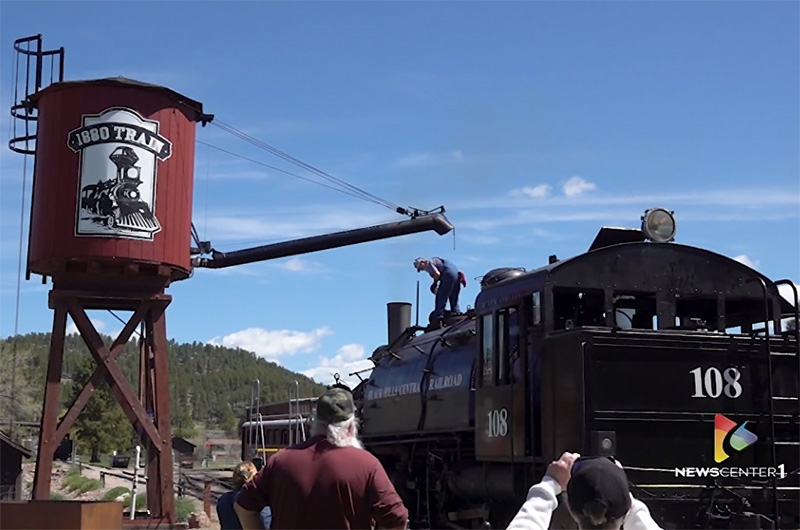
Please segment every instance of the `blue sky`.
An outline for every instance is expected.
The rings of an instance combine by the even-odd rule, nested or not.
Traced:
[[[421,281],[421,320],[434,308],[427,278],[415,273],[411,263],[416,256],[443,255],[455,261],[470,279],[461,297],[462,308],[472,304],[478,291],[474,278],[498,266],[540,267],[551,253],[564,258],[585,251],[601,225],[636,226],[644,209],[663,205],[677,212],[678,242],[704,247],[744,261],[773,278],[800,279],[800,5],[796,2],[370,2],[1,2],[2,143],[7,146],[14,39],[42,32],[46,49],[66,47],[66,79],[77,80],[120,75],[169,87],[203,103],[206,111],[269,144],[391,202],[425,209],[444,204],[456,235],[423,234],[216,271],[201,270],[168,290],[175,297],[167,313],[168,334],[177,341],[207,341],[245,348],[323,381],[371,364],[363,359],[386,340],[386,301],[414,301],[417,280]],[[193,219],[201,237],[226,250],[402,219],[388,210],[197,144]],[[14,333],[23,158],[4,147],[0,156],[0,227],[0,335]],[[18,332],[48,331],[52,325],[46,287],[35,277],[21,286]],[[198,129],[198,140],[310,178],[311,174],[210,126]],[[107,334],[123,326],[106,312],[90,315]]]

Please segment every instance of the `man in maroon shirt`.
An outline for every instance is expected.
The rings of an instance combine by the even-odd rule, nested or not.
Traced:
[[[243,487],[236,500],[235,509],[244,530],[263,529],[259,513],[264,506],[271,505],[273,529],[367,529],[378,527],[389,530],[404,530],[407,526],[408,512],[380,463],[372,454],[363,449],[357,436],[358,431],[352,395],[344,389],[334,388],[324,393],[317,402],[314,436],[307,441],[287,448],[273,455],[259,473]]]

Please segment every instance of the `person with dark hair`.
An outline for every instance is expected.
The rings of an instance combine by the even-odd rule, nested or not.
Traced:
[[[405,530],[408,522],[408,511],[378,459],[363,448],[358,438],[358,426],[352,394],[341,388],[331,388],[317,400],[313,436],[308,440],[281,450],[269,459],[253,480],[247,483],[237,497],[234,508],[244,530],[264,528],[257,514],[266,504],[272,508],[272,527],[284,529],[368,529],[379,527],[388,530]]]
[[[566,505],[571,516],[581,530],[618,530],[624,526],[624,530],[663,530],[652,518],[646,505],[632,496],[629,490],[627,477],[621,464],[606,457],[581,457],[576,453],[565,452],[560,459],[550,464],[541,482],[531,487],[525,502],[509,525],[507,530],[546,530],[550,525],[552,514],[558,505],[557,495],[565,491],[567,495]]]

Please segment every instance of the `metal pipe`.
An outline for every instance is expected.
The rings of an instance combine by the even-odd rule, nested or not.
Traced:
[[[192,258],[193,267],[220,268],[291,256],[357,244],[427,231],[434,231],[443,236],[454,228],[443,214],[433,214],[401,221],[382,224],[369,227],[314,236],[226,253],[214,252],[213,259],[203,258]]]
[[[294,420],[293,409],[292,390],[292,386],[290,383],[288,386],[288,399],[289,421],[289,445],[294,445]]]
[[[137,489],[138,481],[138,476],[140,464],[141,446],[137,444],[136,449],[135,466],[133,478],[133,483],[131,497],[131,501],[130,520],[134,520],[135,516],[136,506]]]
[[[415,326],[419,327],[419,314],[420,292],[420,282],[421,281],[417,280],[416,285],[416,321]]]

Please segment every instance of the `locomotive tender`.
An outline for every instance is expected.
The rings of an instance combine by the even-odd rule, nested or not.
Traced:
[[[548,463],[565,451],[614,456],[625,465],[634,495],[644,501],[664,528],[800,528],[800,396],[796,290],[794,307],[780,296],[777,283],[743,264],[707,250],[672,243],[676,227],[672,212],[659,208],[646,211],[641,229],[602,228],[587,253],[563,261],[552,256],[548,265],[537,270],[497,269],[484,276],[474,310],[449,317],[443,326],[410,327],[410,304],[389,304],[389,343],[374,350],[372,374],[355,388],[365,446],[380,459],[411,512],[411,528],[505,527],[524,501],[528,488],[541,479]],[[553,527],[572,527],[562,505],[554,516]],[[794,321],[794,331],[782,331],[782,317]]]

